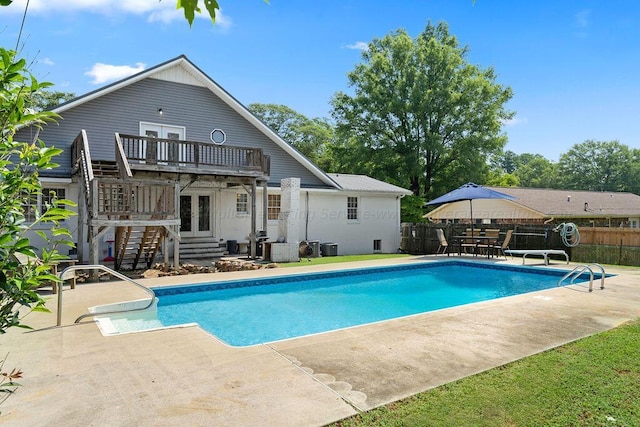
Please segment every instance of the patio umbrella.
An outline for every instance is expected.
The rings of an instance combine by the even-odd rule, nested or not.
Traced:
[[[473,218],[473,205],[472,201],[475,199],[499,199],[514,200],[515,197],[475,184],[470,182],[437,198],[427,202],[425,206],[449,203],[460,201],[469,200],[470,204],[470,212],[472,235],[473,236],[474,225]]]

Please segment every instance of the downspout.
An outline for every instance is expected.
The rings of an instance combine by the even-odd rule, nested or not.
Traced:
[[[309,191],[306,191],[306,209],[305,228],[305,241],[308,241],[308,237],[309,217]]]

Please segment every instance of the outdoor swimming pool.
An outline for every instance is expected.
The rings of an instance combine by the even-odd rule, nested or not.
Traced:
[[[232,346],[246,346],[275,341],[422,313],[430,311],[555,287],[566,271],[531,267],[500,266],[458,261],[439,262],[299,275],[271,278],[158,288],[154,289],[158,298],[157,316],[162,325],[169,326],[196,322],[204,329]]]

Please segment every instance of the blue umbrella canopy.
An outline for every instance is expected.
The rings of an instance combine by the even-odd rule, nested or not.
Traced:
[[[449,203],[460,201],[469,200],[470,202],[470,212],[472,231],[473,235],[473,207],[472,200],[479,199],[499,199],[514,200],[514,197],[470,182],[461,186],[458,188],[426,203],[426,205],[433,205]]]
[[[454,190],[426,203],[426,205],[434,205],[466,200],[483,199],[501,199],[514,200],[515,197],[469,182]]]

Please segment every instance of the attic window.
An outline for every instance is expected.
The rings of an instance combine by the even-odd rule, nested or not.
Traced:
[[[217,145],[221,145],[225,143],[226,141],[226,135],[224,131],[216,128],[210,133],[210,138],[213,143]]]

